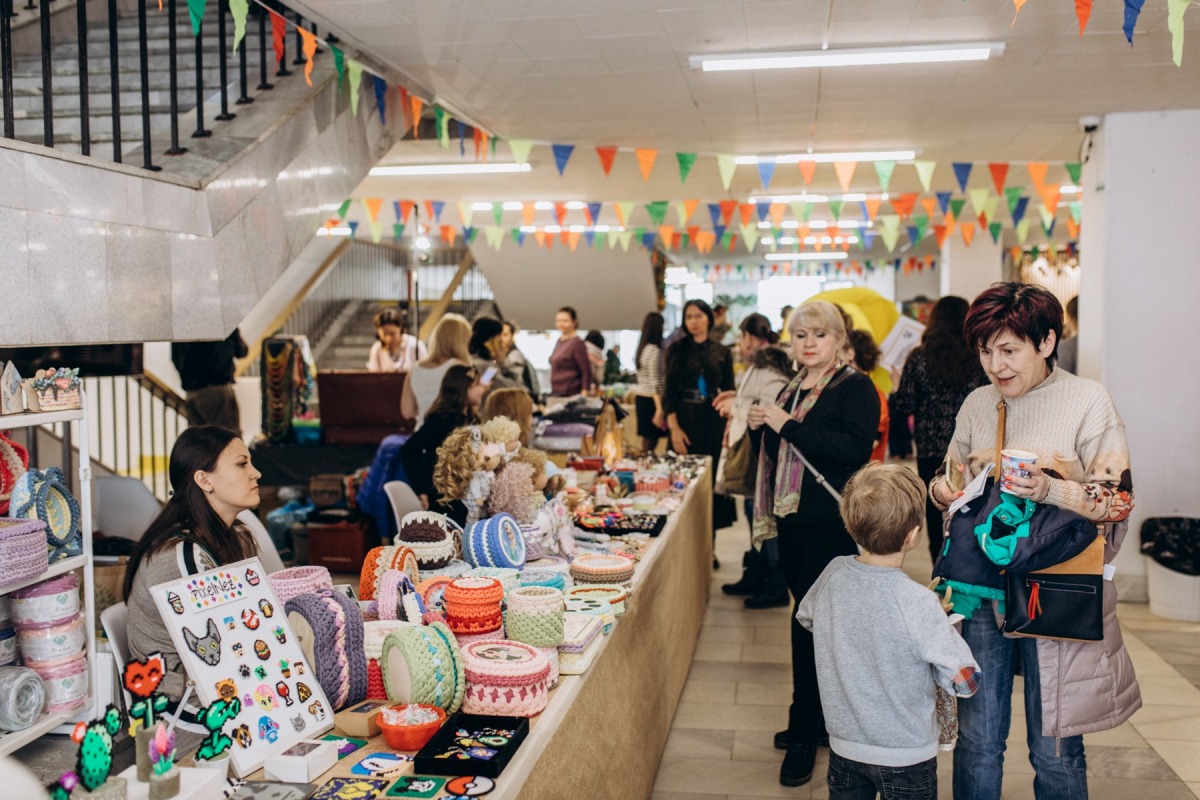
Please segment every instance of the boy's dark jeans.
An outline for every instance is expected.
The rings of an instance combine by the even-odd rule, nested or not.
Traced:
[[[904,767],[888,767],[862,763],[843,758],[831,751],[828,772],[829,800],[874,800],[877,794],[883,800],[937,800],[937,761],[936,757],[920,763]]]

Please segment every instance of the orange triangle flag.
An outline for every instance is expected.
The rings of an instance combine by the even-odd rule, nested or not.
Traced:
[[[948,229],[947,225],[943,224],[933,225],[936,240],[939,248],[943,247],[947,235]]]
[[[992,176],[996,190],[998,195],[1004,196],[1004,186],[1009,168],[1009,164],[1005,163],[989,163],[988,166]]]
[[[776,227],[780,227],[787,207],[785,203],[772,203],[769,207],[769,214],[773,224]]]
[[[675,231],[674,226],[666,225],[658,227],[658,232],[660,239],[664,246],[669,248],[671,245],[673,236]]]
[[[539,229],[534,232],[534,237],[537,244],[540,247],[544,246],[547,238],[546,234],[543,230]]]
[[[574,231],[569,233],[568,242],[569,247],[572,252],[576,251],[577,246],[582,235],[579,231]]]
[[[617,150],[616,146],[597,146],[596,149],[598,155],[603,169],[607,177],[610,173]]]
[[[695,210],[699,204],[699,200],[698,199],[684,200],[685,222],[690,219]]]
[[[567,209],[565,202],[554,202],[554,211],[557,222],[561,226],[563,223]]]
[[[868,222],[869,221],[873,221],[881,205],[882,201],[880,198],[871,198],[865,201],[864,205]]]
[[[448,246],[453,246],[457,237],[457,229],[451,225],[442,225],[440,229],[441,235]]]
[[[657,156],[658,151],[656,149],[636,148],[635,152],[644,180],[648,181],[649,177]]]
[[[570,236],[571,231],[565,230],[560,231],[559,238],[562,243],[569,246]]]
[[[522,218],[525,225],[532,225],[535,218],[536,212],[535,202],[524,202],[522,205]]]
[[[670,247],[673,250],[677,250],[681,248],[682,244],[682,238],[683,234],[679,232],[675,232],[672,237]]]
[[[313,86],[311,75],[314,64],[313,59],[317,51],[317,40],[315,35],[301,26],[297,26],[297,33],[301,36],[302,42],[302,50],[306,60],[304,73],[306,82],[309,87]]]
[[[697,242],[699,236],[700,230],[699,226],[689,226],[687,229],[687,234],[689,238],[693,243]]]
[[[747,225],[751,224],[757,209],[756,204],[748,203],[741,203],[738,207],[742,225]]]
[[[834,167],[838,180],[844,192],[849,192],[851,181],[857,165],[854,160],[849,162],[835,162]]]
[[[1023,254],[1022,248],[1018,246],[1014,246],[1010,248],[1010,256],[1014,265],[1019,265],[1022,260]]]
[[[552,250],[554,243],[554,236],[550,234],[546,234],[544,238],[544,245],[547,250]]]
[[[415,201],[407,200],[400,201],[401,216],[400,223],[407,225],[412,212],[415,207]]]
[[[1078,238],[1080,230],[1080,225],[1074,221],[1072,217],[1068,216],[1066,220],[1066,224],[1069,236],[1073,240]]]
[[[1056,211],[1061,194],[1061,190],[1059,186],[1052,184],[1048,184],[1038,188],[1039,194],[1047,211],[1053,215]]]
[[[736,200],[724,200],[719,203],[722,213],[722,224],[728,226],[731,222],[733,213],[738,204]]]
[[[410,95],[410,100],[412,111],[412,127],[414,139],[419,139],[419,124],[424,102],[421,98],[414,95]]]
[[[920,199],[920,204],[925,211],[927,216],[934,217],[937,206],[937,201],[935,196],[925,196]]]
[[[1035,186],[1040,190],[1044,183],[1047,172],[1048,166],[1047,162],[1029,162],[1025,165],[1032,179]]]
[[[363,202],[366,208],[370,222],[375,223],[378,221],[379,213],[383,202],[381,198],[364,198]]]
[[[890,201],[894,209],[901,218],[907,218],[911,215],[918,197],[918,193],[912,192],[910,193],[904,193],[898,196],[890,196]]]
[[[799,161],[799,170],[803,178],[805,185],[810,185],[815,174],[816,162],[812,161]]]
[[[1075,0],[1075,9],[1079,27],[1079,32],[1081,38],[1091,15],[1092,8],[1092,0]]]
[[[961,223],[959,227],[962,238],[968,249],[971,245],[976,229],[975,223],[972,221]]]
[[[427,216],[427,221],[431,222],[435,221],[436,217],[433,208],[432,201],[426,200],[424,204]]]

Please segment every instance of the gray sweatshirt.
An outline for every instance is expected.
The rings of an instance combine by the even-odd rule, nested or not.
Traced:
[[[968,646],[947,619],[934,593],[911,580],[901,569],[863,564],[851,555],[832,560],[800,603],[796,619],[814,634],[818,682],[831,749],[844,758],[873,765],[900,767],[919,763],[937,756],[938,728],[935,717],[935,686],[961,696],[970,696],[978,686],[978,667]]]

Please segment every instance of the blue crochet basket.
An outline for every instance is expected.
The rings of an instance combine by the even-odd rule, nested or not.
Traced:
[[[49,551],[49,562],[52,563],[83,554],[79,505],[68,488],[64,473],[56,466],[46,470],[30,469],[21,476],[13,490],[10,506],[10,517],[40,520],[46,524],[46,538]]]

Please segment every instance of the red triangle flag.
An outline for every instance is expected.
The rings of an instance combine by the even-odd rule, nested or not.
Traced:
[[[700,231],[699,226],[689,226],[687,229],[688,236],[691,241],[697,244],[697,247],[699,247],[698,238]]]
[[[415,207],[415,202],[410,200],[400,200],[401,218],[401,224],[407,225],[412,212]]]
[[[738,204],[736,200],[724,200],[719,203],[722,214],[722,224],[728,226],[732,219],[733,212],[737,208]]]
[[[610,173],[617,150],[616,146],[597,146],[596,149],[598,155],[603,169],[607,177]]]
[[[903,218],[907,218],[911,215],[918,197],[918,193],[913,192],[902,194],[898,196],[891,196],[890,201],[895,211]]]
[[[948,227],[944,224],[933,225],[934,234],[939,248],[943,247],[948,231]]]
[[[816,166],[816,162],[812,161],[799,161],[799,170],[804,180],[805,185],[811,184],[815,173]]]
[[[996,189],[998,195],[1004,196],[1004,186],[1009,168],[1009,164],[1005,163],[989,163],[988,167],[991,173]]]
[[[567,209],[565,202],[554,202],[554,211],[557,222],[561,227],[563,223]]]
[[[281,62],[284,56],[284,52],[286,32],[286,20],[279,14],[273,10],[269,10],[271,17],[274,56],[277,63]]]

